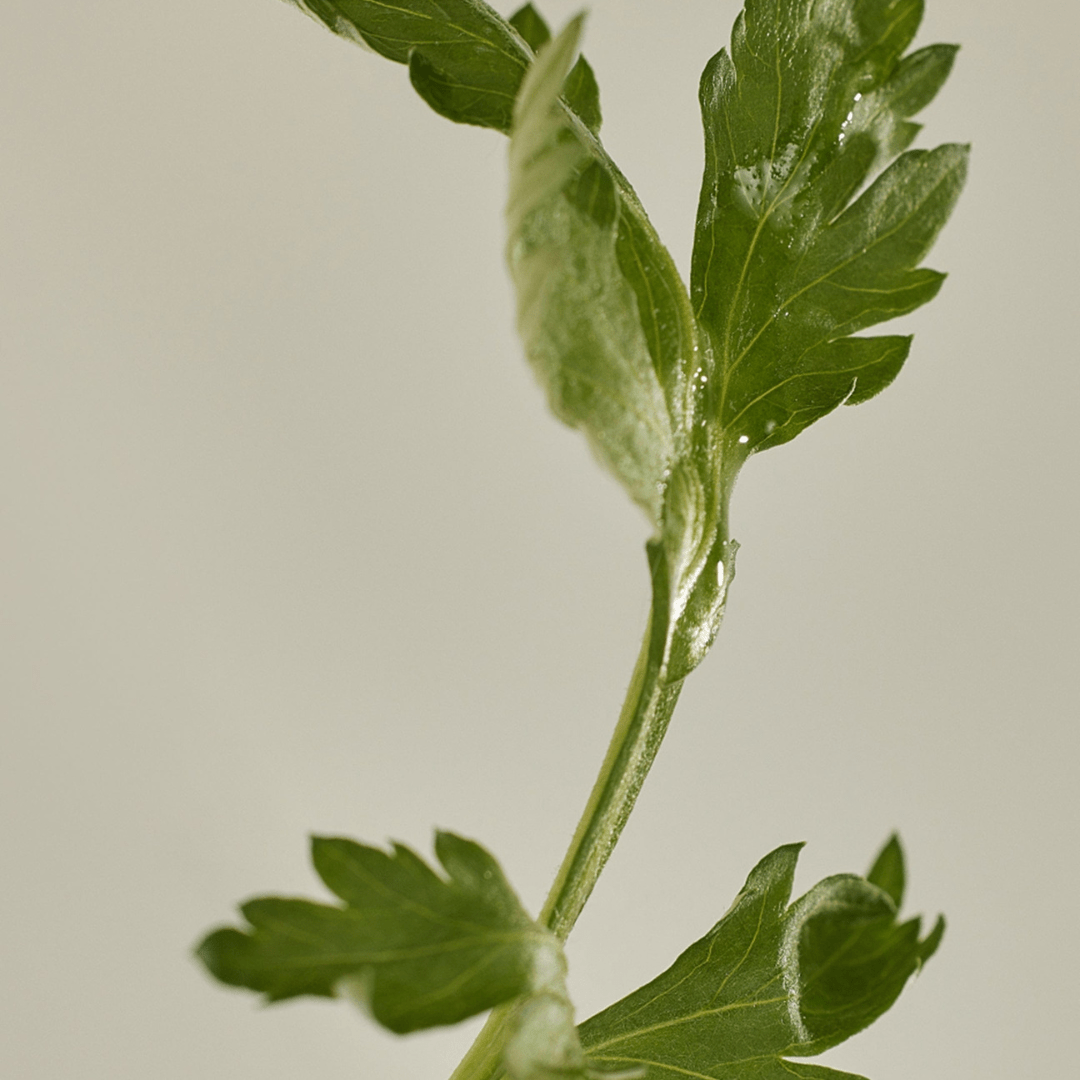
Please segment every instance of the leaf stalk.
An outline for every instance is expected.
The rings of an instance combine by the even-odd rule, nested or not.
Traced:
[[[618,722],[600,770],[572,840],[538,919],[564,941],[576,922],[618,840],[658,751],[680,693],[682,680],[668,686],[663,679],[664,660],[669,640],[667,611],[657,611],[655,596],[647,628]]]
[[[683,678],[668,682],[664,673],[677,622],[671,618],[663,545],[655,542],[648,546],[652,565],[653,595],[648,623],[618,721],[599,772],[572,839],[537,921],[548,927],[561,941],[567,938],[584,907],[625,826],[664,737],[682,688]],[[514,1005],[510,1003],[493,1010],[474,1043],[451,1076],[451,1080],[493,1080],[503,1074],[502,1054],[512,1021]]]

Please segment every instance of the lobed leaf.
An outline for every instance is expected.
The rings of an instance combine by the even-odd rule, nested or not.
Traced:
[[[944,275],[916,268],[951,211],[965,176],[967,149],[956,145],[905,154],[851,204],[866,180],[909,144],[918,128],[906,120],[932,99],[950,70],[956,49],[935,45],[901,58],[922,19],[923,0],[748,0],[733,29],[730,51],[719,52],[701,77],[701,104],[706,133],[706,164],[692,264],[691,291],[696,314],[712,340],[708,410],[722,426],[729,451],[741,456],[785,442],[837,404],[862,402],[886,386],[902,366],[910,341],[899,338],[845,340],[857,331],[914,309],[937,294]]]
[[[579,124],[555,101],[563,76],[546,76],[547,98],[529,94],[542,79],[535,69],[521,90],[511,143],[510,264],[519,295],[519,330],[557,416],[585,431],[594,448],[657,527],[653,567],[654,603],[666,639],[659,663],[669,684],[682,678],[705,656],[721,621],[735,548],[727,537],[727,502],[740,466],[751,453],[784,443],[841,403],[857,404],[877,394],[895,378],[910,351],[910,336],[853,337],[858,331],[912,310],[937,294],[944,275],[917,267],[958,198],[967,166],[964,146],[900,154],[919,129],[907,119],[931,100],[951,68],[956,48],[936,45],[903,56],[922,17],[922,0],[750,0],[733,33],[731,51],[715,55],[702,77],[701,99],[706,131],[706,165],[692,265],[690,299],[625,179]],[[521,23],[538,46],[546,31],[532,9],[521,12]],[[555,65],[554,43],[536,67]],[[569,65],[570,44],[560,44],[562,71]],[[538,153],[541,117],[549,152]]]
[[[595,75],[582,56],[574,62],[580,17],[553,42],[548,25],[530,2],[506,20],[479,0],[295,0],[327,25],[408,66],[413,84],[433,108],[450,118],[512,133],[508,253],[525,350],[557,416],[584,432],[597,455],[645,511],[656,531],[650,545],[657,653],[650,658],[668,684],[677,684],[705,655],[720,625],[736,546],[728,537],[728,501],[740,468],[750,454],[788,441],[841,403],[858,404],[877,394],[895,378],[910,351],[910,336],[853,337],[877,323],[911,311],[937,294],[944,275],[918,266],[954,205],[966,174],[966,147],[904,152],[920,129],[909,119],[932,100],[952,68],[956,47],[936,44],[905,54],[922,18],[924,0],[748,0],[732,31],[730,49],[715,54],[702,75],[700,96],[707,148],[688,292],[630,185],[597,140],[602,115]]]
[[[343,992],[359,998],[379,1023],[398,1033],[456,1022],[529,992],[534,982],[536,958],[558,948],[549,933],[536,925],[525,913],[494,858],[476,843],[443,831],[436,835],[435,851],[447,877],[439,876],[408,848],[396,843],[390,853],[343,838],[313,838],[312,859],[322,880],[344,903],[343,907],[275,897],[258,898],[241,906],[247,929],[222,928],[208,935],[196,952],[212,975],[224,983],[260,992],[271,1002],[305,995],[333,997]]]
[[[787,1059],[815,1055],[863,1029],[892,1005],[908,979],[936,950],[944,929],[940,918],[929,936],[920,939],[918,918],[899,923],[895,898],[875,881],[848,874],[827,878],[789,907],[789,901],[800,844],[778,848],[757,865],[725,917],[652,982],[580,1025],[580,1032],[588,1063],[604,1067],[645,1067],[650,1077],[675,1079],[690,1076],[720,1080],[788,1080],[792,1076],[840,1080],[850,1074]],[[903,877],[902,853],[894,837],[876,862],[870,875],[894,887]]]
[[[944,276],[919,265],[959,196],[968,149],[907,150],[920,127],[909,119],[932,100],[952,68],[956,47],[936,44],[905,55],[922,17],[922,0],[747,0],[729,45],[710,60],[700,81],[706,160],[688,292],[631,186],[597,140],[602,118],[596,75],[577,51],[581,16],[555,37],[531,3],[506,20],[479,0],[292,0],[334,31],[408,67],[411,83],[434,110],[451,119],[510,133],[509,259],[525,350],[557,416],[584,432],[598,456],[645,511],[656,530],[648,546],[654,605],[641,677],[657,686],[657,715],[632,716],[654,754],[683,677],[702,659],[719,627],[737,545],[728,538],[727,503],[739,470],[749,454],[787,441],[839,404],[864,402],[891,382],[909,354],[910,336],[852,336],[936,296]],[[396,1032],[452,1022],[512,1000],[505,1067],[513,1080],[586,1080],[601,1068],[713,1080],[845,1079],[845,1073],[788,1059],[820,1053],[869,1024],[888,1007],[941,940],[943,922],[921,939],[918,920],[897,921],[905,878],[902,852],[894,836],[867,875],[830,877],[789,906],[798,846],[782,847],[760,862],[727,915],[656,980],[575,1029],[559,941],[527,917],[492,857],[472,842],[441,832],[435,845],[445,878],[400,844],[390,854],[345,840],[314,840],[315,867],[343,906],[270,897],[243,905],[247,928],[217,930],[198,951],[217,978],[277,1000],[306,994],[359,996],[379,1021]]]

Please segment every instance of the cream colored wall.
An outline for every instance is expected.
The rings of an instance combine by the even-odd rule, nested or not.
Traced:
[[[592,780],[634,656],[647,602],[643,523],[573,434],[548,418],[514,340],[500,226],[505,146],[499,135],[448,126],[413,96],[403,70],[331,38],[285,5],[256,1],[7,3],[0,24],[0,501],[0,752],[3,1074],[21,1080],[416,1080],[446,1076],[475,1027],[396,1041],[340,1005],[294,1004],[267,1011],[209,984],[185,954],[198,935],[252,892],[318,893],[303,850],[308,830],[405,840],[427,852],[433,824],[478,837],[501,858],[529,906],[538,906]],[[807,839],[801,884],[840,869],[860,869],[895,826],[909,846],[914,908],[950,915],[946,947],[889,1018],[825,1060],[880,1080],[1063,1077],[1073,1072],[1078,936],[1077,425],[1077,7],[1066,1],[932,0],[922,39],[965,43],[954,77],[928,115],[927,141],[974,141],[970,186],[930,261],[952,275],[940,299],[905,322],[919,335],[905,374],[882,399],[832,418],[745,469],[733,512],[742,551],[722,641],[690,685],[640,807],[571,942],[572,987],[584,1015],[653,975],[724,911],[753,861],[780,842]],[[685,268],[700,164],[695,79],[737,11],[733,2],[594,0],[587,42],[605,96],[607,140]],[[555,22],[577,5],[551,0]]]

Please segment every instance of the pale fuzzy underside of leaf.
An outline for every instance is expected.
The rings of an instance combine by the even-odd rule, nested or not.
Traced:
[[[633,191],[595,139],[602,118],[595,74],[582,56],[563,72],[558,92],[563,104],[551,111],[568,132],[576,132],[579,149],[531,163],[531,201],[538,212],[529,222],[518,217],[518,253],[532,245],[528,269],[522,264],[521,326],[529,339],[529,353],[558,416],[583,429],[602,461],[611,468],[656,524],[661,514],[662,490],[676,438],[685,440],[694,393],[690,375],[698,359],[698,338],[686,289]],[[509,131],[513,121],[513,103],[536,51],[551,41],[548,26],[530,3],[506,21],[480,0],[400,0],[391,6],[380,0],[292,0],[334,31],[409,67],[411,82],[432,108],[451,119]],[[570,168],[571,183],[541,211],[544,178],[566,181],[566,175],[548,167]]]
[[[623,273],[619,255],[620,194],[613,176],[565,111],[558,97],[577,47],[581,26],[580,17],[544,48],[521,88],[510,147],[510,192],[507,211],[509,263],[518,298],[518,327],[529,359],[558,417],[583,430],[598,455],[655,523],[659,522],[666,474],[675,446],[672,422],[639,313],[636,293]]]
[[[515,1006],[503,1058],[506,1074],[513,1080],[585,1080],[585,1060],[574,1018],[574,1010],[566,988],[566,966],[564,953],[553,936],[548,947],[535,955],[532,983],[528,995]]]

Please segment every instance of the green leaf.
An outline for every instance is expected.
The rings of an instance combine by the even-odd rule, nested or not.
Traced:
[[[588,1064],[612,1068],[645,1066],[650,1078],[680,1080],[688,1076],[720,1080],[789,1080],[791,1076],[841,1079],[849,1074],[786,1059],[816,1055],[863,1029],[892,1005],[910,976],[934,953],[944,931],[941,919],[927,938],[919,938],[919,919],[898,922],[896,905],[888,892],[870,881],[850,874],[827,878],[789,907],[789,901],[800,844],[779,848],[757,864],[728,913],[707,935],[684,952],[668,970],[648,984],[579,1026]],[[890,880],[903,873],[900,848],[894,841],[886,849]]]
[[[439,114],[451,120],[510,132],[514,102],[534,52],[551,37],[547,25],[530,3],[506,21],[481,0],[353,0],[289,0],[338,35],[365,46],[391,60],[408,65],[410,81],[421,97]],[[581,111],[581,119],[594,131],[600,124],[599,92],[592,70],[582,57],[568,79],[565,91],[570,107]]]
[[[513,112],[513,102],[532,57],[515,30],[482,0],[328,0],[291,0],[297,5],[340,36],[362,43],[392,61],[410,65],[410,79],[420,95],[435,111],[455,121],[509,131]]]
[[[313,838],[312,860],[322,880],[345,904],[337,906],[273,897],[252,900],[240,907],[249,927],[218,929],[199,945],[197,954],[217,980],[263,993],[270,1002],[306,995],[333,997],[343,992],[360,999],[381,1025],[400,1033],[436,1025],[451,1024],[531,991],[539,957],[544,971],[561,962],[561,950],[551,934],[534,923],[524,911],[493,857],[477,844],[444,831],[436,834],[435,851],[447,877],[439,876],[408,848],[396,843],[390,853],[345,839]]]
[[[867,875],[867,880],[880,888],[890,896],[897,908],[901,906],[905,889],[906,877],[903,852],[897,835],[893,834],[879,854]]]
[[[966,173],[967,148],[959,146],[904,152],[920,128],[909,119],[933,99],[952,67],[956,46],[932,45],[904,55],[922,19],[923,0],[746,0],[729,45],[710,60],[700,81],[707,156],[688,292],[631,186],[597,140],[601,114],[595,77],[582,57],[572,64],[581,23],[577,19],[554,41],[538,10],[528,3],[506,21],[479,0],[309,0],[304,5],[327,25],[409,66],[414,87],[443,116],[512,132],[508,252],[525,350],[557,417],[584,431],[596,454],[646,512],[656,531],[649,543],[654,615],[649,663],[658,685],[676,686],[703,658],[720,626],[737,546],[728,536],[728,504],[738,473],[750,454],[786,442],[840,404],[865,402],[893,381],[911,350],[910,336],[853,336],[877,323],[911,311],[937,294],[944,275],[918,266],[954,206]]]
[[[567,75],[563,89],[563,95],[567,103],[583,122],[589,130],[596,134],[601,129],[602,117],[598,84],[592,68],[584,56],[579,56],[574,66]]]
[[[550,28],[547,23],[531,3],[527,3],[512,15],[508,20],[536,54],[551,38]]]
[[[510,148],[510,192],[507,213],[509,231],[508,258],[518,297],[518,326],[529,360],[546,391],[553,411],[566,422],[584,430],[600,459],[611,469],[654,522],[659,522],[667,468],[676,448],[673,426],[649,341],[664,348],[659,328],[642,325],[635,286],[652,287],[639,259],[627,277],[619,248],[643,228],[622,210],[623,193],[613,169],[558,99],[576,50],[582,23],[580,16],[543,50],[527,76],[518,99]],[[643,257],[655,257],[642,239]]]
[[[706,167],[692,267],[690,312],[684,288],[625,180],[601,149],[562,113],[555,100],[556,76],[547,76],[547,98],[520,96],[512,149],[510,262],[518,289],[520,331],[556,414],[585,431],[602,461],[617,475],[658,528],[651,561],[662,681],[675,684],[700,662],[720,626],[736,548],[727,536],[727,503],[738,472],[750,453],[783,443],[841,403],[857,404],[877,394],[895,378],[911,350],[910,336],[855,337],[856,332],[913,309],[936,295],[944,275],[918,267],[960,193],[968,151],[956,145],[898,155],[918,130],[907,119],[930,101],[950,71],[956,48],[935,45],[903,57],[922,15],[921,0],[750,0],[733,33],[731,51],[714,56],[702,78],[702,109],[706,127]],[[538,154],[538,118],[544,109],[548,154]],[[642,336],[666,409],[665,417],[642,353]],[[616,221],[615,263],[603,231]],[[533,191],[532,218],[513,213]],[[542,64],[554,64],[554,45]]]
[[[409,56],[408,63],[410,82],[419,95],[434,111],[451,120],[506,131],[508,108],[512,99],[508,94],[498,90],[497,86],[502,80],[493,80],[497,85],[484,85],[485,79],[467,83],[458,72],[447,72],[430,59],[427,50],[414,49]]]
[[[580,56],[571,69],[566,56],[553,104],[551,78],[542,79],[546,95],[526,124],[536,137],[538,114],[546,114],[547,136],[579,143],[548,191],[539,189],[541,162],[519,162],[511,202],[538,211],[528,221],[512,216],[511,261],[529,292],[519,294],[519,320],[530,337],[527,348],[557,414],[571,425],[584,428],[600,457],[626,485],[632,496],[658,523],[673,447],[672,416],[678,424],[690,396],[690,370],[697,361],[698,335],[685,286],[628,182],[595,139],[601,120],[598,89],[591,67]],[[550,41],[548,26],[530,3],[505,21],[480,0],[310,0],[292,0],[335,32],[365,44],[393,61],[408,63],[413,86],[436,111],[454,120],[510,131],[514,103],[534,51]],[[555,212],[547,238],[540,237],[545,197],[556,212],[565,203],[593,223],[583,230]],[[526,250],[533,241],[532,254],[547,253],[529,261]],[[544,265],[552,269],[552,280],[544,282]],[[570,234],[553,235],[570,224]],[[595,274],[587,270],[595,257]]]
[[[723,50],[709,62],[701,82],[701,104],[706,133],[706,165],[692,265],[691,293],[696,311],[711,340],[707,410],[721,425],[728,453],[738,457],[782,443],[839,404],[862,402],[888,384],[903,364],[910,342],[904,338],[848,339],[849,334],[914,309],[936,295],[944,276],[916,268],[952,209],[964,179],[968,151],[959,145],[909,153],[898,159],[852,204],[863,183],[909,143],[918,128],[905,119],[930,101],[949,72],[956,49],[937,45],[901,58],[922,17],[922,0],[749,0],[733,31],[730,54]]]
[[[891,102],[891,108],[899,116],[906,117],[916,114],[933,100],[951,71],[959,47],[951,44],[937,44],[922,48],[906,56],[897,66],[894,73],[883,89],[881,98]]]

